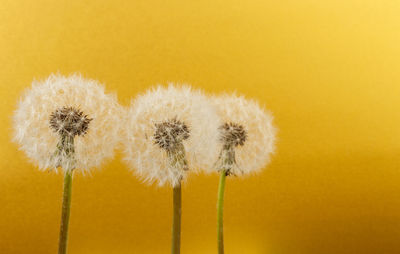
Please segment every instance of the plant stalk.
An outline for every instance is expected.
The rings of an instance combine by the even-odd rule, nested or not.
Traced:
[[[226,170],[221,170],[219,186],[218,192],[217,209],[217,232],[218,252],[219,254],[223,254],[224,252],[223,230],[223,212],[224,200],[225,182],[227,174]]]
[[[171,253],[174,254],[179,254],[180,252],[181,231],[181,183],[179,182],[178,186],[173,187],[173,215],[172,236],[172,244]]]
[[[65,172],[64,179],[63,196],[62,207],[61,222],[60,226],[59,245],[58,254],[66,254],[67,252],[68,229],[69,225],[70,211],[71,202],[72,186],[72,180],[73,170],[66,170]]]

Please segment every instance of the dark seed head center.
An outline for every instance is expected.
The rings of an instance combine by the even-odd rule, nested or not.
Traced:
[[[82,136],[86,134],[88,130],[89,124],[93,119],[90,118],[78,109],[71,107],[63,107],[54,111],[50,116],[50,128],[56,132],[60,134],[60,136],[68,136],[72,137],[77,136]]]
[[[188,126],[183,122],[176,119],[178,118],[174,118],[160,123],[156,123],[155,126],[154,140],[155,144],[162,148],[167,150],[171,150],[178,145],[182,143],[182,141],[188,139],[190,136],[190,131]]]
[[[219,128],[220,132],[220,140],[226,145],[237,147],[238,145],[243,146],[247,138],[247,132],[242,125],[230,122],[228,122],[224,124]]]

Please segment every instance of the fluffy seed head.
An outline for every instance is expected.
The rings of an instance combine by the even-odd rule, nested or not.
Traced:
[[[190,172],[200,169],[210,169],[218,157],[219,147],[218,141],[219,135],[218,127],[222,124],[215,110],[203,93],[197,90],[193,90],[188,86],[177,86],[171,85],[167,87],[158,86],[137,97],[132,103],[127,113],[126,132],[123,140],[124,148],[124,158],[128,165],[140,178],[150,183],[157,182],[161,185],[168,184],[175,186]]]
[[[70,136],[75,137],[73,136],[79,135],[78,136],[86,134],[88,129],[89,124],[92,119],[90,118],[81,111],[72,107],[64,107],[57,109],[51,113],[50,118],[50,127],[57,133],[61,136]]]
[[[227,170],[228,174],[239,175],[244,175],[260,171],[269,163],[271,154],[274,150],[276,137],[276,130],[272,122],[274,118],[255,101],[246,99],[241,96],[225,94],[221,96],[211,98],[211,100],[216,107],[221,118],[224,123],[219,129],[220,133],[219,143],[221,147],[219,153],[219,157],[215,166],[211,171],[220,170]]]
[[[33,162],[38,165],[40,169],[55,169],[60,166],[65,170],[74,168],[83,172],[99,166],[105,159],[113,156],[115,146],[119,142],[121,125],[120,116],[121,108],[118,103],[115,95],[105,94],[103,86],[96,81],[83,78],[79,75],[61,76],[63,75],[51,75],[43,81],[34,81],[31,88],[27,89],[21,98],[13,117],[14,127],[13,139]]]
[[[159,123],[155,123],[155,131],[154,138],[155,142],[159,147],[167,150],[171,150],[179,144],[184,140],[188,139],[190,135],[188,126],[184,123],[176,119],[176,118]]]
[[[222,125],[219,129],[221,134],[220,139],[221,142],[226,145],[231,145],[235,147],[241,145],[239,146],[243,146],[246,140],[247,135],[246,131],[242,125],[230,122],[227,122]]]

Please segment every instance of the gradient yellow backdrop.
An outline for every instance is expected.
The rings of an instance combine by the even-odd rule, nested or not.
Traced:
[[[388,0],[212,0],[207,1],[161,0],[114,1],[94,0],[53,1],[49,0],[0,0],[0,7],[0,166],[0,254],[32,253],[56,253],[61,205],[62,175],[39,172],[11,142],[11,118],[20,94],[35,79],[41,79],[53,72],[67,74],[79,71],[85,76],[105,83],[109,92],[117,92],[121,103],[127,106],[132,97],[154,84],[172,81],[190,83],[209,92],[235,91],[263,102],[274,114],[279,131],[278,149],[270,166],[258,176],[241,179],[232,178],[227,181],[225,213],[226,253],[307,254],[400,253],[400,2]],[[76,175],[74,180],[69,249],[70,254],[103,253],[168,253],[170,247],[171,189],[143,185],[127,170],[118,153],[115,159],[90,176]],[[183,218],[182,253],[216,253],[215,207],[218,177],[200,175],[189,179],[183,190]]]

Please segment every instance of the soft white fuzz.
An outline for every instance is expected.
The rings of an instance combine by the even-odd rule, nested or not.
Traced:
[[[234,165],[224,165],[225,160],[221,160],[225,153],[230,153],[222,149],[219,153],[221,157],[217,162],[213,170],[220,170],[230,168],[228,174],[239,175],[243,175],[253,173],[261,170],[270,162],[270,156],[274,151],[276,135],[276,130],[273,124],[273,118],[271,114],[261,107],[256,101],[246,99],[242,96],[225,94],[220,96],[212,97],[211,100],[216,107],[223,124],[227,123],[230,125],[238,125],[244,128],[245,134],[245,141],[237,139],[238,142],[234,148],[234,155],[235,161]],[[220,134],[219,141],[222,145],[224,137],[220,127]]]
[[[120,108],[115,95],[111,94],[105,94],[103,85],[94,80],[84,79],[81,75],[75,74],[66,77],[58,74],[52,74],[46,80],[33,82],[31,87],[25,91],[19,103],[13,119],[14,125],[14,140],[33,162],[38,165],[40,169],[56,169],[59,165],[65,170],[72,168],[68,163],[73,163],[67,158],[61,158],[55,159],[55,153],[61,136],[50,127],[50,118],[53,113],[64,107],[72,107],[78,110],[91,119],[85,132],[74,137],[74,156],[73,167],[82,171],[88,171],[94,167],[98,167],[104,159],[113,157],[115,145],[119,142],[119,132],[121,124],[120,117]]]
[[[150,183],[157,182],[160,186],[167,183],[175,187],[180,181],[180,179],[185,179],[186,173],[198,169],[210,169],[218,156],[218,128],[221,123],[215,109],[201,91],[193,90],[188,86],[178,86],[170,85],[167,87],[158,86],[137,97],[132,103],[127,113],[126,136],[123,141],[124,145],[124,158],[130,168],[141,178],[145,181]],[[181,164],[178,168],[175,162],[171,163],[165,148],[162,148],[164,141],[159,140],[160,136],[156,133],[157,127],[160,127],[163,122],[178,123],[177,131],[178,135],[177,140],[183,144],[188,170],[182,170],[186,166]],[[181,125],[184,124],[189,128],[189,137],[185,136],[185,131]],[[169,131],[169,124],[164,126]]]

